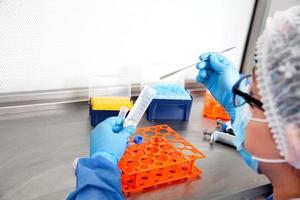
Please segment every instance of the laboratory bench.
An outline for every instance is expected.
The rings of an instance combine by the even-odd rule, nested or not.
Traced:
[[[89,155],[89,134],[92,128],[89,119],[89,108],[87,102],[81,102],[67,104],[58,108],[41,111],[18,113],[0,116],[0,200],[35,200],[42,199],[46,200],[65,199],[69,192],[73,191],[75,186],[75,178],[72,166],[73,160],[78,157],[83,157]],[[210,120],[202,117],[203,101],[202,96],[194,96],[192,108],[189,121],[147,121],[145,115],[138,127],[144,127],[159,124],[167,124],[206,155],[205,159],[197,161],[197,166],[203,170],[201,178],[190,181],[151,190],[125,197],[129,200],[148,200],[153,199],[157,200],[211,199],[243,199],[254,194],[270,192],[269,181],[262,175],[258,175],[246,166],[236,150],[229,146],[218,143],[212,146],[203,137],[202,130],[207,129],[214,129],[216,120]]]

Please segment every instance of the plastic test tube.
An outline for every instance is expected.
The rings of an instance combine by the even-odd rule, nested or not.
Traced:
[[[145,86],[142,91],[132,108],[125,120],[123,126],[126,127],[130,125],[132,125],[137,126],[137,125],[148,107],[152,100],[156,95],[156,90],[151,87],[147,86]]]
[[[124,117],[125,119],[127,112],[130,110],[125,106],[121,106],[120,110],[118,114],[119,117]]]

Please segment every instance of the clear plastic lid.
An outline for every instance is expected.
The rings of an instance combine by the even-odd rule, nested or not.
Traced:
[[[96,75],[89,78],[89,98],[96,97],[110,96],[127,97],[131,98],[131,83],[129,78],[124,76],[112,76],[108,75],[108,76],[101,75],[101,76]]]
[[[160,80],[160,76],[152,77],[146,76],[144,73],[145,78],[144,76],[141,83],[141,87],[142,89],[145,85],[149,85],[151,86],[159,84],[171,84],[180,86],[184,88],[185,84],[185,80],[184,75],[182,72],[180,72],[176,74],[164,79]]]
[[[174,75],[164,79],[160,80],[159,78],[160,76],[148,78],[149,79],[143,78],[143,82],[141,82],[141,87],[148,86],[150,86],[156,90],[156,96],[153,98],[158,99],[191,99],[191,98],[190,94],[186,91],[185,87],[185,83],[184,74],[180,72]]]

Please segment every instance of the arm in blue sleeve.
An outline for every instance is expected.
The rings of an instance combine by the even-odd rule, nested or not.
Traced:
[[[101,156],[98,156],[94,158],[83,158],[79,159],[76,170],[75,174],[77,179],[76,187],[75,191],[70,193],[67,200],[97,200],[101,199],[102,200],[111,199],[116,200],[123,199],[121,188],[121,173],[117,166],[111,162]]]

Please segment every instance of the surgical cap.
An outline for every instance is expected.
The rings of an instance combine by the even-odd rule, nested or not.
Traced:
[[[266,117],[279,153],[286,159],[288,163],[300,170],[300,5],[282,12],[277,12],[273,18],[268,18],[264,32],[259,38],[257,42],[256,51],[257,68],[256,73],[257,83],[259,90],[259,94],[261,95]]]

